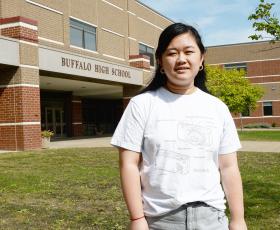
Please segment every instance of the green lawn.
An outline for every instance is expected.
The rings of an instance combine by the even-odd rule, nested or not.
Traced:
[[[109,148],[86,148],[82,149],[72,149],[50,150],[16,153],[0,154],[0,229],[98,229],[102,230],[119,229],[126,229],[127,221],[127,213],[120,189],[118,167],[118,155],[115,149]],[[280,195],[279,191],[280,185],[280,153],[267,153],[263,154],[257,153],[240,153],[239,158],[244,184],[247,221],[250,229],[279,229],[280,223]]]
[[[256,131],[244,130],[242,131],[238,131],[238,132],[240,139],[240,140],[244,140],[261,141],[280,141],[280,130],[278,131],[274,131],[264,130]]]

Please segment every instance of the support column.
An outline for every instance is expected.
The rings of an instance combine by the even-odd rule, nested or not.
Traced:
[[[0,19],[0,27],[2,36],[5,36],[19,40],[20,63],[20,67],[8,67],[1,71],[0,86],[0,149],[11,150],[24,150],[41,148],[40,99],[39,77],[38,56],[38,43],[37,22],[31,19],[20,17],[13,17],[11,18],[4,18]]]
[[[82,101],[80,97],[74,97],[73,95],[72,100],[72,136],[82,136],[84,132],[83,128],[82,117]]]
[[[150,72],[150,57],[142,54],[138,54],[136,55],[130,55],[129,58],[129,62],[130,66],[137,68],[142,69],[147,72]],[[123,87],[123,104],[124,110],[132,97],[136,95],[143,87],[142,86],[126,85],[124,86]]]

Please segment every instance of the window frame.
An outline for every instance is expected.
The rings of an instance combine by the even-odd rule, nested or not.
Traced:
[[[273,103],[270,101],[267,101],[263,102],[263,116],[273,116]],[[268,104],[269,102],[269,105],[264,105],[267,104]]]
[[[155,67],[155,50],[154,48],[143,43],[139,42],[139,48],[139,54],[142,54],[150,57],[150,66]],[[144,50],[140,48],[141,46],[145,48],[145,50]],[[148,49],[152,50],[152,52],[148,52]],[[141,53],[140,51],[142,51],[145,53]],[[152,55],[152,59],[151,57]]]
[[[239,71],[242,70],[246,71],[244,72],[247,73],[247,63],[226,63],[228,64],[224,64],[224,69],[229,70],[235,69]]]
[[[97,27],[94,26],[90,24],[85,23],[87,22],[79,21],[78,19],[72,18],[70,16],[70,45],[76,46],[83,49],[93,51],[97,51]],[[72,29],[78,30],[82,32],[82,36],[81,40],[82,46],[77,45],[72,43]],[[91,45],[91,44],[86,42],[86,36],[87,34],[95,36],[94,37],[94,44],[93,49],[89,49],[87,44]]]

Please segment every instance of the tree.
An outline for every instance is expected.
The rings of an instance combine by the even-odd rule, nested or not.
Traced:
[[[251,84],[245,76],[246,74],[244,70],[231,69],[229,70],[224,69],[218,66],[206,66],[207,78],[207,87],[212,94],[217,97],[221,99],[228,107],[230,111],[236,114],[240,114],[241,117],[242,118],[241,114],[248,110],[252,110],[256,109],[257,101],[263,96],[264,92],[260,86]]]
[[[267,3],[263,1],[265,0],[260,0],[260,2],[254,13],[249,16],[248,19],[249,20],[253,21],[253,25],[252,25],[256,32],[265,32],[272,36],[268,38],[270,38],[272,42],[279,41],[280,39],[280,29],[279,20],[275,15],[271,15],[271,11],[272,7],[276,4],[272,3]],[[252,39],[253,40],[257,40],[265,38],[262,35],[258,34],[254,34],[248,37]]]

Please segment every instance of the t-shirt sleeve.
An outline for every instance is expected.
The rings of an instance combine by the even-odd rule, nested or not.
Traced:
[[[133,151],[137,152],[141,152],[142,145],[143,141],[143,136],[145,124],[145,118],[144,114],[139,105],[138,105],[133,101],[131,100],[126,108],[118,125],[115,131],[111,140],[111,144],[116,147],[120,147]]]
[[[221,138],[219,150],[219,154],[227,154],[235,152],[242,147],[239,139],[236,127],[232,117],[227,107],[226,108],[224,112],[224,119],[223,130]]]

